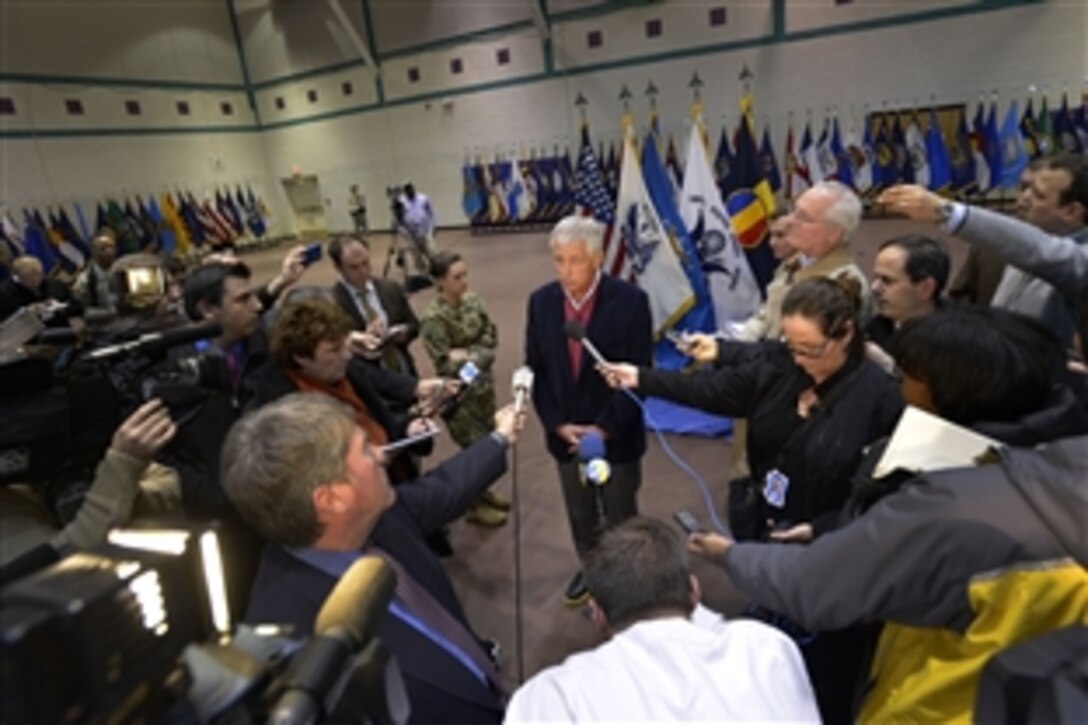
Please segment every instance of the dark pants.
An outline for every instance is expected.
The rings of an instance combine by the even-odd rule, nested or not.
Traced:
[[[557,465],[572,534],[579,558],[583,559],[596,543],[602,531],[638,514],[637,492],[641,482],[641,461],[612,465],[610,481],[599,488],[603,503],[603,519],[598,512],[598,488],[584,483],[579,471],[579,462],[575,459],[568,462],[558,462]]]

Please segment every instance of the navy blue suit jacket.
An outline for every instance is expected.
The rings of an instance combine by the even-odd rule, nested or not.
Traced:
[[[488,435],[416,481],[397,486],[397,502],[379,520],[368,541],[391,555],[447,610],[468,627],[467,619],[440,560],[427,547],[424,536],[464,513],[472,502],[506,471],[505,447]],[[399,661],[411,706],[411,723],[500,723],[504,705],[497,693],[485,686],[446,651],[388,612],[379,624],[376,634]],[[248,622],[286,623],[294,625],[299,636],[310,636],[317,613],[338,580],[297,558],[276,544],[266,547],[244,620]]]
[[[565,441],[555,434],[555,428],[564,423],[600,426],[607,434],[606,447],[608,458],[613,464],[638,460],[645,451],[645,432],[641,410],[624,392],[612,390],[596,370],[594,359],[583,350],[578,377],[572,374],[564,328],[564,292],[558,282],[553,282],[535,291],[529,298],[525,349],[526,364],[534,371],[533,402],[545,430],[548,450],[555,459],[569,460],[572,456]],[[602,274],[593,313],[586,328],[586,336],[607,360],[649,366],[652,361],[652,325],[647,295],[635,286]]]

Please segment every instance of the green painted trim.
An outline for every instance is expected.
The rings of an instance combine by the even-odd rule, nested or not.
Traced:
[[[554,22],[566,22],[591,18],[609,14],[629,9],[624,7],[618,7],[611,2],[606,1],[595,5],[554,13],[551,17]]]
[[[9,140],[48,138],[107,137],[131,136],[236,133],[259,133],[262,129],[255,125],[241,125],[237,126],[166,127],[160,128],[108,128],[86,129],[44,129],[22,130],[0,130],[0,139]]]
[[[774,37],[781,38],[785,36],[786,32],[786,0],[773,0],[772,5],[772,32]]]
[[[366,103],[304,117],[279,121],[266,122],[262,127],[264,131],[275,130],[308,124],[314,122],[329,120],[352,115],[358,115],[381,110],[389,105],[386,103],[376,102],[372,103]]]
[[[253,83],[252,88],[256,91],[263,91],[273,87],[347,70],[358,67],[366,67],[365,63],[360,58],[329,65]]]
[[[795,42],[880,29],[894,26],[941,20],[1033,4],[1038,0],[1000,0],[998,2],[975,5],[966,5],[921,11],[904,15],[856,21],[830,26],[798,31],[786,31],[781,42]]]
[[[305,117],[253,126],[221,127],[177,127],[157,129],[97,129],[22,131],[0,131],[0,138],[68,137],[255,132],[298,126],[351,115],[375,112],[383,109],[546,81],[627,67],[652,64],[686,58],[783,43],[801,42],[818,38],[970,15],[1015,7],[1037,4],[1043,0],[980,0],[977,4],[923,11],[909,15],[860,21],[846,24],[734,41],[665,52],[650,56],[620,59],[566,69],[549,71],[457,88],[450,88],[389,100],[380,95],[378,101]],[[773,0],[776,4],[781,1],[785,10],[785,0]],[[587,9],[571,12],[584,13]]]
[[[0,73],[0,82],[22,83],[46,85],[77,85],[97,87],[123,87],[149,89],[241,92],[246,90],[245,84],[195,82],[152,79],[131,79],[104,77],[73,76],[27,73]]]
[[[260,127],[261,123],[260,115],[244,50],[244,45],[242,40],[235,10],[235,0],[227,0],[227,11],[229,15],[233,36],[245,85],[246,93],[249,105],[257,126]]]
[[[456,46],[475,41],[487,39],[526,29],[534,29],[534,24],[532,20],[518,21],[482,30],[449,37],[412,46],[408,46],[381,53],[379,60],[383,61]]]
[[[374,58],[376,63],[380,63],[377,53],[377,44],[375,34],[373,27],[373,20],[369,0],[361,0],[364,23],[366,27],[367,40],[372,58]],[[385,102],[384,85],[381,75],[380,67],[375,69],[375,88],[379,104]]]
[[[553,74],[555,70],[553,43],[551,36],[551,20],[548,13],[547,0],[533,0],[538,6],[543,19],[548,36],[542,39],[541,46],[542,56],[544,64],[545,73],[549,74]]]
[[[386,109],[466,95],[550,80],[554,80],[554,76],[543,73],[534,74],[457,88],[450,88],[388,100],[383,103],[369,103],[310,116],[263,124],[262,130],[286,128],[357,114],[369,113]]]

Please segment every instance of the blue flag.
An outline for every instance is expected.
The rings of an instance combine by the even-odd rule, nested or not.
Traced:
[[[697,332],[712,332],[716,329],[713,304],[698,252],[678,211],[672,182],[658,152],[651,134],[642,147],[642,165],[644,182],[667,237],[679,253],[681,265],[695,295],[695,305],[674,325],[677,330]],[[655,364],[666,369],[678,369],[687,364],[688,360],[669,339],[664,339],[655,344]]]
[[[726,128],[723,126],[720,136],[719,142],[714,162],[714,171],[717,182],[724,198],[727,189],[731,188],[731,182],[730,178],[734,161],[729,138]]]
[[[778,164],[771,139],[769,126],[764,128],[759,154],[764,177],[770,186],[772,192],[777,193],[782,186],[780,173]]]
[[[891,142],[895,158],[896,176],[901,183],[911,184],[915,182],[914,171],[901,122],[898,114],[896,114],[894,120],[892,129]]]
[[[835,178],[842,183],[850,187],[854,187],[853,171],[850,157],[842,141],[838,117],[832,119],[832,127],[829,145],[830,150],[835,159],[836,165],[836,171]]]
[[[1068,153],[1082,153],[1084,149],[1076,129],[1073,117],[1069,110],[1067,95],[1063,93],[1061,106],[1054,114],[1053,128],[1058,148]]]
[[[485,208],[485,202],[482,196],[482,189],[476,166],[466,162],[462,169],[463,184],[462,197],[462,208],[466,216],[470,221],[474,221],[479,213]]]
[[[1001,135],[998,127],[997,116],[997,104],[995,100],[990,107],[985,126],[985,154],[990,173],[991,188],[1001,188],[1004,179],[1003,168],[1003,157],[1001,145]]]
[[[887,124],[886,116],[882,116],[876,136],[875,148],[876,156],[876,161],[874,173],[874,186],[878,188],[889,187],[899,183],[899,174],[896,165],[896,154],[891,142],[890,134]]]
[[[931,109],[925,139],[926,158],[929,171],[929,189],[936,191],[941,191],[947,189],[951,183],[951,163],[937,119],[935,112]]]
[[[59,261],[57,253],[48,238],[48,233],[44,226],[35,215],[24,209],[24,219],[25,227],[23,235],[23,244],[26,254],[37,258],[41,263],[45,274],[50,274],[54,269]]]
[[[1021,131],[1018,104],[1014,98],[1009,107],[1002,128],[1000,136],[1001,164],[1002,165],[1001,184],[1004,188],[1014,189],[1018,188],[1020,177],[1027,165],[1029,158],[1024,145],[1023,136]]]

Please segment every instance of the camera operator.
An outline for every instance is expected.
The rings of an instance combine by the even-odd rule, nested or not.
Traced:
[[[168,469],[152,464],[152,459],[174,436],[177,430],[165,405],[160,400],[152,400],[137,408],[117,429],[105,455],[97,467],[93,483],[85,495],[74,519],[63,528],[44,503],[38,489],[28,485],[18,484],[0,488],[0,510],[3,520],[0,554],[4,566],[0,581],[8,581],[57,559],[70,550],[87,549],[103,541],[109,529],[127,523],[139,496],[148,497],[148,505],[156,511],[171,507],[171,501],[176,499],[176,478]]]
[[[396,203],[400,208],[400,216],[395,215],[397,229],[406,236],[411,243],[410,247],[418,275],[428,275],[430,260],[435,255],[434,231],[437,224],[433,208],[427,195],[417,191],[411,181],[404,184],[402,193],[397,198]]]
[[[84,328],[83,305],[73,297],[68,287],[63,282],[45,276],[41,261],[34,256],[25,255],[16,258],[12,264],[12,277],[0,283],[0,321],[5,320],[20,309],[30,307],[48,327],[71,327],[79,332]]]

